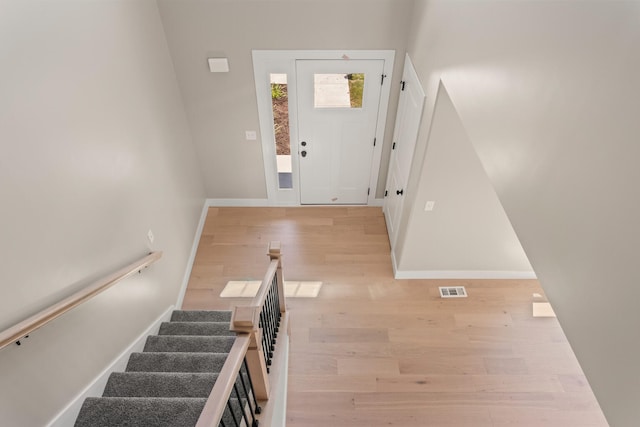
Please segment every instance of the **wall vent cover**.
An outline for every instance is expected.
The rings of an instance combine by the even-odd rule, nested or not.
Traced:
[[[467,297],[466,289],[462,286],[458,286],[454,287],[439,287],[440,295],[443,298],[458,298]]]

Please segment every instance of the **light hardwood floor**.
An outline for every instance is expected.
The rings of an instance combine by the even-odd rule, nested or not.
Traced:
[[[317,299],[290,298],[291,333],[287,426],[364,426],[593,427],[607,424],[556,318],[532,318],[532,293],[544,293],[536,280],[394,280],[392,271],[389,244],[381,208],[361,207],[305,207],[301,208],[210,208],[183,305],[184,309],[229,309],[241,300],[218,297],[228,280],[261,280],[268,264],[267,245],[270,240],[281,240],[285,280],[319,280],[324,283]],[[441,300],[438,295],[438,285],[465,285],[470,296],[464,299]]]

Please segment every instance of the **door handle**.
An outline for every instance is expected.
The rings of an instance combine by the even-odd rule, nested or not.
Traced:
[[[302,157],[306,157],[307,153],[307,152],[303,150],[304,151],[300,151],[302,152],[300,153]]]
[[[396,193],[398,195],[403,195],[403,189],[399,190],[397,190]]]

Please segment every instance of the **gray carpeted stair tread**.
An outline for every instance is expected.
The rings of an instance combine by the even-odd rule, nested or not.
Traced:
[[[148,336],[144,349],[145,352],[201,352],[224,353],[229,352],[235,340],[235,336],[184,336],[165,335],[161,336]]]
[[[230,322],[231,318],[231,311],[215,311],[193,310],[177,310],[172,313],[171,321],[184,322]]]
[[[170,397],[207,398],[209,395],[218,375],[210,373],[140,372],[118,372],[110,375],[103,394],[104,397]]]
[[[125,426],[148,427],[191,427],[195,426],[207,399],[199,398],[137,398],[106,397],[102,398],[86,398],[76,421],[75,427],[108,427]]]
[[[129,372],[206,372],[213,373],[221,370],[228,355],[225,353],[187,353],[147,352],[145,353],[135,353],[131,354],[126,370]]]
[[[229,330],[230,324],[229,322],[165,322],[161,324],[158,335],[188,335],[211,336],[235,336],[235,333]]]

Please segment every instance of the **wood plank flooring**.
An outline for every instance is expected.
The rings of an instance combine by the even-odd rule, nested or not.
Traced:
[[[268,264],[267,243],[274,239],[282,242],[284,276],[288,280],[323,281],[318,298],[287,300],[291,318],[291,341],[287,418],[288,427],[341,426],[601,427],[608,426],[556,318],[532,318],[532,293],[544,293],[535,280],[394,280],[386,231],[381,208],[357,207],[304,207],[300,208],[210,208],[183,305],[184,309],[229,309],[242,299],[218,298],[228,280],[261,280]],[[438,295],[438,285],[465,285],[470,296],[465,299],[441,300]]]

